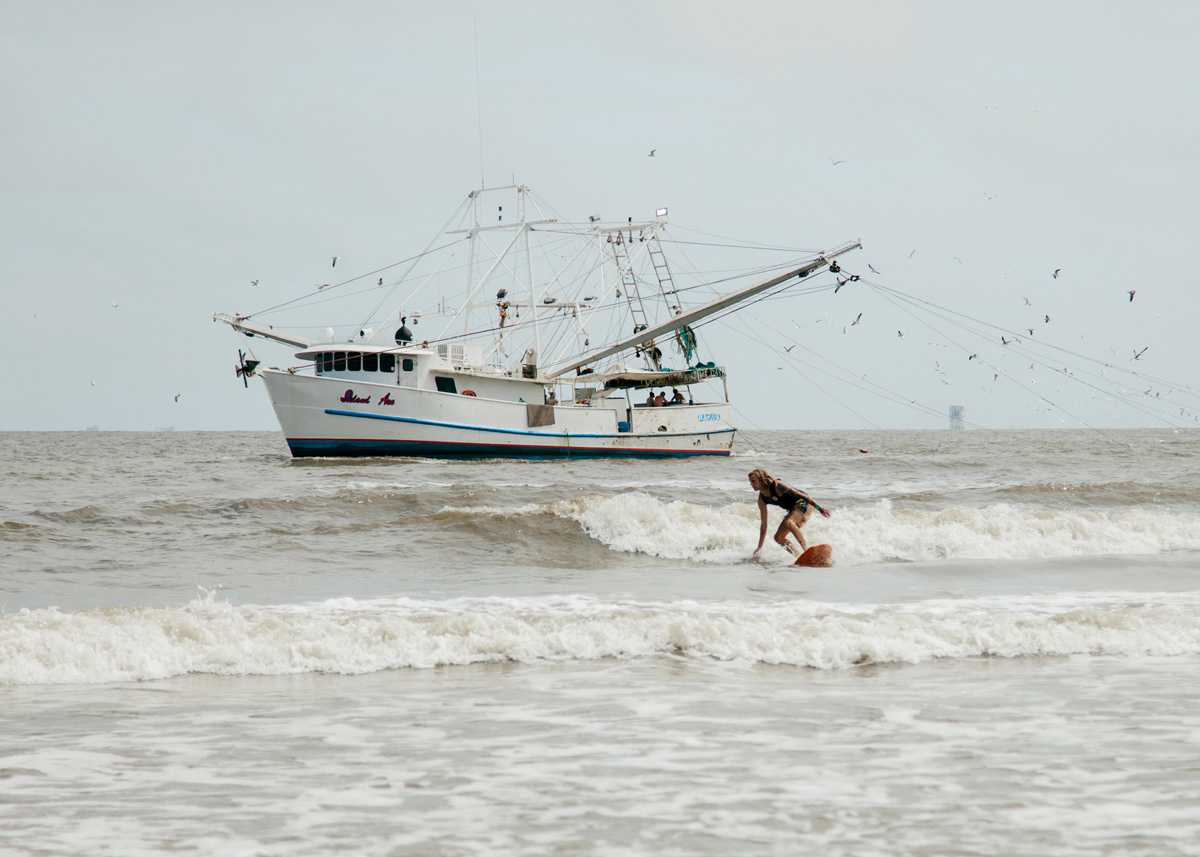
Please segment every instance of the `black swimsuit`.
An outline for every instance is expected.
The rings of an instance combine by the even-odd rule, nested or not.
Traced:
[[[784,509],[789,513],[798,510],[803,514],[808,511],[809,500],[799,492],[783,484],[779,484],[779,496],[773,496],[764,491],[759,494],[764,503],[777,506]]]

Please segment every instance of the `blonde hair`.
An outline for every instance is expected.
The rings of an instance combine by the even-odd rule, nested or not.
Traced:
[[[771,495],[777,494],[780,481],[765,469],[757,468],[748,473],[748,478],[758,481],[762,487],[759,492],[766,490]]]

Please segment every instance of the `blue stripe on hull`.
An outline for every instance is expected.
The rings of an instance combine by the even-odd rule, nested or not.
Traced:
[[[286,440],[294,457],[342,457],[409,456],[441,458],[511,458],[534,459],[587,458],[671,458],[705,456],[729,456],[732,450],[695,449],[670,450],[666,449],[538,446],[521,446],[517,445],[354,439],[290,439]]]

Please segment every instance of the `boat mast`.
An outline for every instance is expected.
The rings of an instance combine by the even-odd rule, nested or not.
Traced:
[[[525,195],[529,188],[518,184],[517,191],[519,202],[519,209],[526,253],[531,306],[531,316],[534,338],[534,358],[535,366],[542,356],[541,352],[540,331],[538,320],[539,296],[536,285],[532,265],[532,257],[530,241],[530,230],[526,221]]]

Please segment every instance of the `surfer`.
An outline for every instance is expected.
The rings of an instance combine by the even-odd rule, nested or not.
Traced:
[[[767,505],[775,505],[785,509],[785,514],[774,536],[774,540],[792,554],[797,555],[807,549],[807,544],[800,528],[810,519],[814,510],[828,518],[831,512],[821,506],[808,494],[783,483],[764,469],[758,468],[748,474],[749,483],[758,493],[757,501],[761,520],[759,540],[751,559],[757,559],[764,544],[768,521]],[[799,552],[788,539],[789,534],[794,535],[799,544]]]

